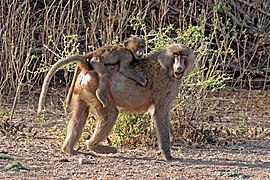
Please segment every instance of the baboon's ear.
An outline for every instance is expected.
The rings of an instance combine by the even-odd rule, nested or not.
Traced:
[[[128,45],[129,39],[127,38],[125,38],[123,43],[124,47],[127,47]]]

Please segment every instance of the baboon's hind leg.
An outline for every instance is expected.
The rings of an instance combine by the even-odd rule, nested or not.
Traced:
[[[61,149],[62,149],[62,151],[67,153],[70,154],[76,154],[76,152],[74,149],[75,144],[77,143],[81,135],[87,119],[88,117],[89,111],[89,107],[86,103],[79,99],[77,95],[74,95],[73,100],[72,108],[73,112],[72,117],[68,124],[66,137]]]
[[[117,151],[118,150],[114,147],[104,145],[100,144],[103,140],[105,140],[111,131],[116,121],[118,115],[118,111],[116,107],[112,105],[109,105],[109,106],[105,108],[101,108],[97,110],[97,114],[98,118],[97,117],[96,127],[94,133],[91,138],[91,139],[86,142],[88,147],[89,148],[95,152],[98,153],[106,154],[111,153],[116,153]]]

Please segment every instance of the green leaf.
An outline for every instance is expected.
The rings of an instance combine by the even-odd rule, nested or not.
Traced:
[[[0,161],[1,159],[6,160],[14,160],[14,158],[8,155],[4,154],[1,154],[0,152]]]
[[[18,161],[14,161],[10,164],[9,164],[2,169],[4,171],[16,171],[25,170],[29,171],[30,169],[23,165]]]

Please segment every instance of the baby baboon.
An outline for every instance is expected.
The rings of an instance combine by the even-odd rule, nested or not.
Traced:
[[[119,66],[119,71],[127,77],[139,83],[143,86],[145,86],[147,82],[146,78],[138,74],[133,70],[129,68],[130,63],[135,59],[139,59],[142,58],[145,47],[145,40],[136,36],[132,36],[124,41],[123,45],[111,46],[105,46],[100,48],[93,52],[94,56],[90,61],[91,64],[98,74],[100,79],[96,94],[97,97],[104,107],[108,104],[107,98],[104,95],[105,89],[106,89],[110,79],[110,76],[105,66],[107,65],[111,65],[119,63],[120,67]]]
[[[95,113],[96,125],[95,130],[90,140],[86,142],[88,147],[96,153],[115,153],[117,150],[113,147],[100,144],[105,139],[111,131],[115,123],[118,116],[118,108],[125,112],[132,113],[149,111],[155,124],[160,148],[166,160],[172,160],[170,145],[170,117],[169,113],[173,102],[178,93],[181,78],[192,70],[195,57],[192,50],[188,47],[180,44],[174,44],[150,54],[146,59],[139,60],[135,63],[131,63],[131,68],[146,75],[148,82],[145,87],[139,85],[134,81],[122,74],[113,65],[112,68],[107,67],[110,77],[108,89],[105,93],[108,98],[108,105],[104,109],[95,95],[99,80],[98,74],[94,71],[90,71],[85,75],[81,73],[76,82],[75,89],[72,100],[72,117],[69,123],[65,140],[62,147],[62,151],[72,154],[76,153],[74,147],[81,135],[89,113],[89,109]],[[79,82],[86,79],[87,83],[82,86]]]

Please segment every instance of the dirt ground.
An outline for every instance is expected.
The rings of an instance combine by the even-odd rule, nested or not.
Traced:
[[[51,97],[51,106],[49,109],[50,113],[44,121],[36,118],[36,95],[32,98],[26,99],[21,98],[14,115],[13,126],[5,124],[6,130],[3,130],[4,123],[8,116],[5,112],[12,105],[3,100],[0,105],[1,110],[0,119],[2,131],[0,131],[0,179],[270,179],[270,91],[234,91],[228,90],[218,95],[221,100],[217,107],[213,111],[213,115],[218,116],[214,121],[218,126],[229,127],[233,129],[239,128],[241,123],[248,119],[248,133],[244,136],[231,136],[235,143],[224,146],[207,145],[205,146],[196,146],[188,144],[182,144],[181,148],[173,145],[172,154],[179,159],[171,162],[164,161],[156,148],[151,147],[143,148],[142,147],[133,149],[125,147],[120,148],[117,154],[104,155],[82,154],[72,156],[63,154],[60,150],[67,119],[62,110],[56,108],[61,102],[56,103],[55,98]],[[79,144],[80,151],[87,152],[86,148],[84,144]],[[81,158],[85,163],[78,163]],[[25,128],[20,124],[24,123]],[[26,170],[17,170],[21,168]],[[13,168],[9,165],[13,164]]]

